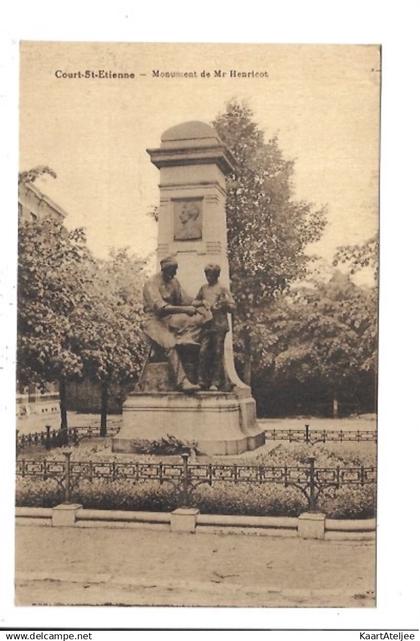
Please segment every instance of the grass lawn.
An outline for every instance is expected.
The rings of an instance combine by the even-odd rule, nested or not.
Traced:
[[[322,430],[376,430],[377,427],[376,422],[377,418],[376,414],[365,414],[363,415],[357,415],[341,418],[325,418],[321,417],[305,416],[281,418],[259,419],[259,424],[266,429],[277,429],[281,430],[290,429],[304,429],[307,423],[311,429]]]
[[[309,416],[305,416],[281,418],[259,419],[260,425],[266,429],[277,429],[281,430],[292,429],[304,429],[307,423],[313,429],[340,430],[376,430],[376,414],[365,414],[335,419]],[[17,418],[17,428],[21,434],[44,431],[46,425],[50,425],[52,429],[58,429],[60,425],[60,419],[59,415],[55,415],[48,417],[40,415],[32,415]],[[86,426],[99,427],[100,423],[100,416],[97,414],[85,414],[74,412],[68,412],[68,423],[70,427]],[[121,425],[122,419],[122,415],[112,415],[108,417],[108,425],[117,426]]]

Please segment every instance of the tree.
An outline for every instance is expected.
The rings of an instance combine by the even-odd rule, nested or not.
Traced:
[[[18,184],[22,183],[24,184],[28,183],[32,183],[39,177],[46,174],[56,179],[57,175],[50,167],[44,165],[40,165],[27,171],[23,171],[19,173],[18,178]]]
[[[296,287],[287,294],[279,297],[264,322],[260,322],[255,329],[259,354],[259,376],[267,381],[271,379],[273,388],[280,387],[299,388],[301,395],[305,389],[316,389],[328,394],[333,409],[332,414],[337,416],[339,400],[349,396],[368,382],[372,388],[376,379],[376,350],[377,346],[376,297],[375,290],[356,286],[348,276],[337,271],[326,283],[321,280]]]
[[[79,308],[79,314],[73,316],[74,327],[71,342],[73,350],[80,355],[83,365],[83,376],[101,384],[101,435],[106,436],[109,391],[110,385],[114,383],[129,385],[136,381],[143,368],[148,347],[141,332],[141,323],[143,318],[142,295],[145,261],[141,258],[129,255],[126,249],[112,251],[109,260],[97,261],[89,287],[89,308]]]
[[[364,243],[352,245],[339,246],[334,257],[334,265],[343,264],[348,264],[350,267],[350,272],[353,274],[365,268],[369,267],[373,269],[375,280],[376,282],[378,279],[378,236],[376,233],[375,235],[366,240]]]
[[[143,340],[140,327],[143,314],[142,303],[142,290],[146,260],[128,255],[127,250],[113,251],[108,261],[95,260],[87,248],[83,229],[69,230],[58,220],[43,217],[35,222],[19,221],[18,331],[18,378],[21,384],[35,384],[43,390],[48,382],[58,380],[60,393],[61,428],[67,430],[66,381],[87,377],[101,384],[101,433],[106,434],[106,425],[109,385],[113,382],[127,384],[136,379],[143,366],[146,344]],[[55,171],[46,166],[40,166],[19,174],[19,184],[32,183],[40,176],[46,174],[56,177]]]
[[[285,159],[276,136],[266,141],[264,133],[253,120],[253,113],[247,106],[234,100],[227,105],[225,113],[219,115],[213,123],[221,139],[231,151],[236,162],[235,172],[227,177],[227,204],[228,250],[233,293],[237,302],[234,327],[237,356],[243,371],[243,377],[247,383],[251,382],[252,362],[258,355],[255,338],[255,324],[263,320],[273,301],[295,281],[304,278],[310,258],[305,254],[306,245],[319,239],[326,222],[324,208],[317,209],[309,202],[294,200],[292,182],[294,167],[293,161]]]
[[[73,316],[88,305],[86,290],[89,279],[89,266],[93,260],[86,246],[85,234],[82,229],[67,230],[62,223],[51,218],[43,218],[33,222],[20,221],[18,233],[18,298],[17,373],[18,379],[23,385],[35,383],[42,389],[46,382],[58,381],[60,394],[61,428],[67,430],[66,381],[72,378],[80,376],[82,372],[82,361],[79,354],[72,349]]]

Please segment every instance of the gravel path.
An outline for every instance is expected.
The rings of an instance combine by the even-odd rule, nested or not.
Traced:
[[[145,605],[310,607],[373,607],[375,547],[372,542],[353,542],[311,541],[294,538],[262,537],[254,535],[197,533],[189,534],[143,529],[89,529],[22,526],[16,530],[16,604],[21,605]]]

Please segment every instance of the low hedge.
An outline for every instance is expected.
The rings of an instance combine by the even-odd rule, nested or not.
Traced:
[[[220,480],[211,487],[203,484],[192,493],[189,503],[204,513],[209,513],[272,516],[297,516],[307,509],[307,502],[301,491],[292,487],[287,488],[270,483],[234,485]],[[86,508],[99,509],[147,511],[170,511],[184,504],[181,492],[165,482],[161,485],[155,481],[137,483],[126,480],[82,480],[72,494],[72,501],[81,504]],[[329,490],[319,497],[319,509],[332,518],[367,518],[374,515],[375,493],[374,486],[368,485],[362,487],[347,487]],[[17,481],[16,502],[17,506],[53,507],[63,501],[63,493],[54,480],[33,480],[25,478]]]

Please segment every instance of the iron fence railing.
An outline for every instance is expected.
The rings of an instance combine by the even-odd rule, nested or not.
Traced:
[[[317,443],[334,442],[363,442],[368,441],[377,443],[377,434],[376,430],[340,430],[312,429],[307,423],[303,429],[266,429],[265,432],[266,439],[273,440],[278,440],[292,442],[300,442],[313,445]]]
[[[333,442],[377,442],[377,432],[373,430],[330,430],[312,429],[307,423],[303,429],[265,429],[266,440],[273,440],[311,444]],[[100,427],[85,426],[68,428],[67,430],[52,429],[48,424],[43,432],[21,433],[16,429],[16,447],[17,453],[28,446],[42,446],[47,449],[68,444],[78,444],[82,439],[100,437],[101,433]],[[118,425],[109,425],[106,430],[107,436],[113,436],[117,434],[120,428]]]
[[[328,488],[338,489],[345,486],[362,486],[376,483],[376,467],[316,467],[315,457],[309,457],[303,466],[244,465],[232,464],[198,464],[189,462],[189,454],[181,454],[181,463],[154,463],[107,461],[72,461],[72,450],[63,450],[64,460],[34,459],[17,459],[16,475],[23,478],[46,479],[54,479],[62,490],[65,502],[71,502],[74,491],[81,480],[103,479],[112,482],[120,479],[138,482],[155,481],[160,484],[169,483],[180,495],[182,505],[193,505],[193,492],[199,486],[205,484],[212,486],[222,481],[234,484],[272,484],[283,487],[291,487],[299,489],[305,497],[308,511],[317,511],[318,497]]]
[[[26,447],[35,446],[42,446],[49,450],[53,447],[57,447],[70,444],[76,445],[85,438],[102,437],[100,427],[83,426],[77,427],[70,427],[66,429],[52,429],[48,424],[43,432],[21,433],[16,429],[16,451],[18,452]],[[106,436],[113,436],[121,429],[117,426],[111,425],[107,427]]]

